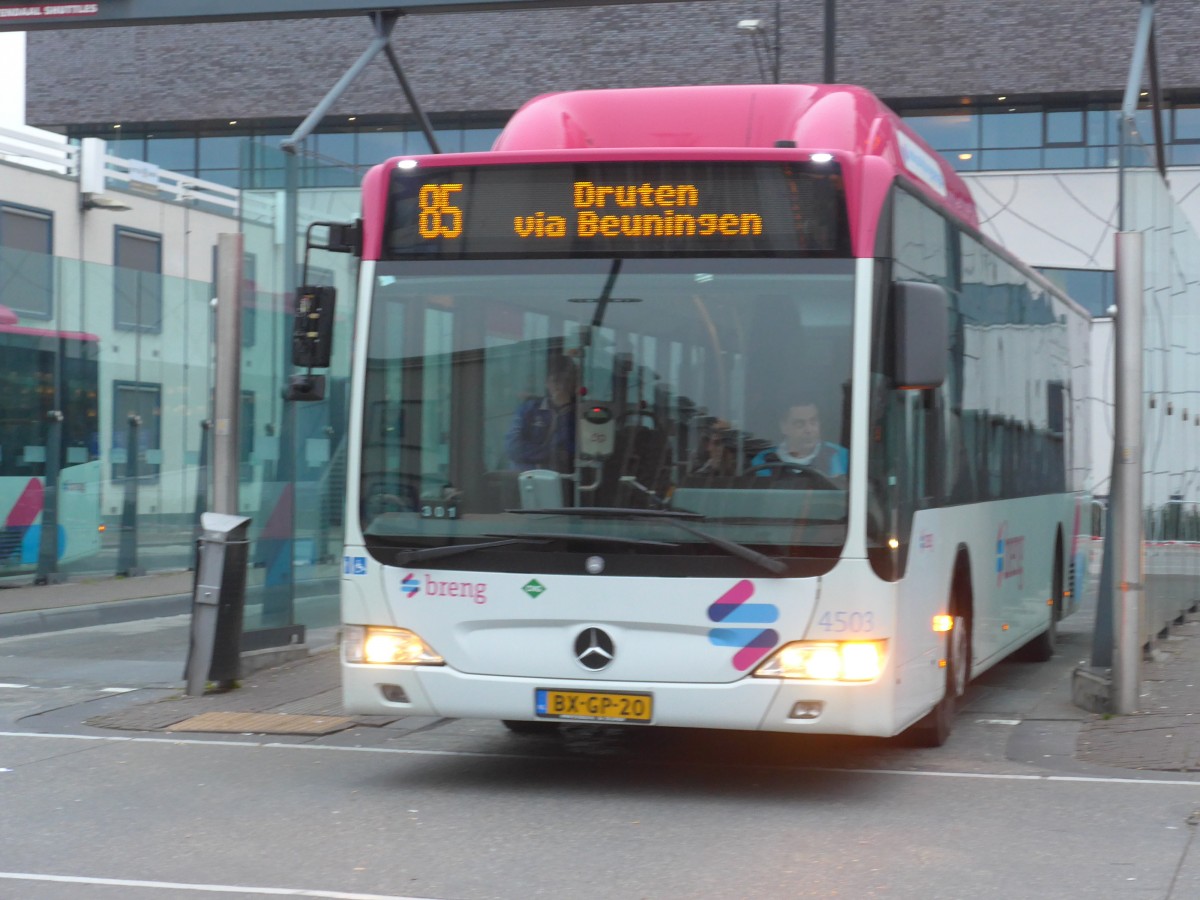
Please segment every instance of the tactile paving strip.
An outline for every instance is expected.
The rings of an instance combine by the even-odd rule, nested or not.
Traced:
[[[238,712],[207,712],[170,725],[165,730],[172,732],[248,733],[290,735],[319,735],[328,734],[352,727],[355,723],[353,718],[341,716],[323,716]]]

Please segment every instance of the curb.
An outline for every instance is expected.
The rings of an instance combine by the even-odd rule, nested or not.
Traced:
[[[179,595],[112,601],[88,605],[6,613],[0,614],[0,638],[17,637],[89,627],[186,614],[191,611],[192,593]]]

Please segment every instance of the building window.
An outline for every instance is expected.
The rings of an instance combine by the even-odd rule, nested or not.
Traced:
[[[1055,110],[1047,111],[1045,115],[1045,141],[1048,146],[1084,146],[1086,138],[1085,123],[1086,125],[1085,112],[1081,109],[1075,110]]]
[[[138,481],[157,482],[161,463],[161,434],[160,430],[161,408],[161,385],[156,383],[114,381],[112,433],[112,479],[117,480],[129,477],[130,452],[136,453]],[[131,417],[136,417],[136,422],[131,422]]]
[[[1040,273],[1085,308],[1094,317],[1106,317],[1112,315],[1111,309],[1115,303],[1115,278],[1113,270],[1093,270],[1050,267],[1036,267]]]
[[[51,319],[54,310],[52,237],[53,221],[51,212],[7,204],[0,204],[0,303],[21,315],[39,319]]]
[[[1200,143],[1200,106],[1190,105],[1178,105],[1172,111],[1173,126],[1172,131],[1172,140],[1177,143]]]
[[[179,137],[159,137],[149,135],[146,144],[146,154],[147,160],[166,170],[183,174],[193,175],[196,169],[196,140],[193,136]]]
[[[119,227],[115,228],[114,255],[114,327],[120,330],[160,333],[162,329],[162,243],[160,235]]]

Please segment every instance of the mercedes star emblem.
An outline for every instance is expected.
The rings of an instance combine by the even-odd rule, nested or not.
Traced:
[[[574,648],[577,660],[587,669],[595,671],[603,669],[609,665],[615,657],[615,646],[611,637],[604,631],[598,628],[590,627],[581,632],[575,640]]]

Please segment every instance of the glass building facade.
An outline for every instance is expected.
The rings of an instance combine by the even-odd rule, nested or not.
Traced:
[[[78,228],[111,249],[111,264],[55,255],[55,218],[63,218],[60,242],[70,229],[70,214],[0,200],[0,385],[7,399],[0,422],[0,580],[72,580],[188,569],[194,565],[199,515],[212,508],[217,269],[216,233],[240,232],[243,239],[241,350],[236,465],[238,512],[251,519],[245,624],[248,646],[293,642],[300,629],[336,625],[341,554],[349,352],[357,259],[320,250],[304,255],[304,235],[314,221],[353,221],[360,207],[359,187],[318,187],[343,168],[238,137],[223,160],[235,162],[229,181],[247,183],[262,172],[279,172],[278,185],[297,185],[296,190],[243,189],[239,215],[223,213],[196,224],[202,200],[161,200],[157,217],[177,223],[153,232],[126,210],[89,212]],[[339,301],[334,352],[324,401],[289,403],[280,392],[291,374],[291,298],[304,280],[336,286]],[[172,275],[170,263],[192,259],[189,276]],[[43,511],[57,508],[57,523]]]
[[[429,151],[420,130],[346,122],[343,128],[311,136],[301,154],[283,153],[278,145],[291,129],[256,130],[253,137],[199,130],[167,134],[122,127],[107,152],[242,189],[240,219],[230,225],[244,237],[238,463],[239,512],[252,519],[245,628],[269,644],[301,626],[312,628],[337,624],[343,529],[350,352],[357,260],[351,256],[304,249],[304,235],[312,222],[353,220],[360,210],[359,183],[367,168],[390,156]],[[164,276],[162,237],[115,224],[112,266],[54,257],[46,238],[46,222],[38,211],[0,203],[0,289],[20,284],[21,324],[32,323],[49,332],[90,336],[80,413],[87,421],[66,423],[59,456],[62,471],[78,469],[71,502],[87,497],[104,529],[94,550],[60,565],[67,577],[85,577],[102,565],[158,570],[192,566],[199,513],[211,507],[215,260],[194,278]],[[1106,131],[1115,113],[1083,110],[1074,118],[1060,111],[953,114],[926,110],[908,120],[941,149],[971,152],[1001,168],[1053,163],[1054,140],[1083,137],[1079,164],[1107,165],[1116,139]],[[332,284],[338,291],[335,347],[324,401],[288,403],[280,392],[294,370],[290,358],[290,301],[300,283]],[[40,406],[0,458],[17,475],[43,475],[53,444]],[[1043,272],[1102,316],[1112,303],[1112,273],[1057,269]],[[499,132],[500,123],[435,121],[442,150],[486,150]],[[1187,116],[1173,114],[1174,135],[1186,135]],[[22,381],[16,380],[36,393],[47,385]]]
[[[907,123],[962,172],[1011,170],[1103,168],[1118,166],[1120,149],[1119,110],[1110,104],[1082,104],[1072,107],[1019,104],[1002,104],[988,107],[966,106],[900,110]],[[1200,165],[1200,105],[1174,104],[1163,110],[1164,139],[1168,165]],[[1137,116],[1138,130],[1144,134],[1153,134],[1151,110],[1140,109]]]
[[[244,125],[233,119],[227,125],[185,129],[123,123],[102,128],[70,128],[70,137],[100,137],[109,143],[109,152],[122,158],[147,161],[168,170],[233,187],[251,189],[284,189],[286,172],[283,156],[275,152],[296,126]],[[404,120],[370,124],[351,116],[337,122],[328,119],[321,130],[304,140],[305,153],[298,158],[297,181],[299,187],[354,187],[370,167],[392,156],[430,153],[428,138],[414,122]],[[506,114],[486,118],[453,116],[433,118],[434,137],[442,152],[488,151],[507,118]]]
[[[1081,103],[1071,106],[1001,102],[992,105],[966,104],[916,107],[896,102],[895,107],[908,124],[962,172],[1016,170],[1105,168],[1119,165],[1119,109],[1112,103]],[[71,137],[99,137],[108,141],[113,155],[151,162],[163,168],[234,187],[283,188],[284,171],[269,152],[294,132],[295,124],[231,122],[187,129],[125,123],[101,127],[74,126],[67,130]],[[298,179],[301,187],[355,186],[369,167],[393,155],[429,153],[428,140],[411,117],[371,121],[358,117],[328,118],[319,131],[306,139]],[[488,150],[509,114],[499,113],[491,116],[442,114],[431,119],[442,152]],[[1200,165],[1200,103],[1174,103],[1162,110],[1167,165]],[[1153,134],[1150,109],[1138,112],[1139,131]]]

